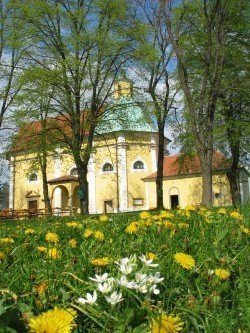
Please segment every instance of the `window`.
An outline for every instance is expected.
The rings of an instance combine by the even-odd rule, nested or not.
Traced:
[[[143,206],[143,198],[133,198],[133,206]]]
[[[133,169],[136,170],[141,170],[145,169],[144,164],[142,161],[136,161],[133,166]]]
[[[30,181],[28,182],[33,182],[38,180],[37,174],[35,173],[31,173],[33,174],[30,174],[28,180]]]
[[[78,176],[77,168],[74,168],[70,171],[70,175],[73,176]]]
[[[102,168],[102,171],[105,172],[109,172],[113,171],[113,167],[112,164],[108,163],[105,163]]]
[[[214,195],[216,199],[219,199],[223,197],[223,194],[221,193],[215,193]]]

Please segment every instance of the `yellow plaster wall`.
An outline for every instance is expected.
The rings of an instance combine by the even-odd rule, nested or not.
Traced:
[[[185,207],[189,205],[200,205],[202,198],[202,177],[186,177],[188,178],[170,179],[164,179],[163,185],[164,207],[169,209],[171,207],[170,198],[170,194],[177,194],[178,190],[179,199],[179,203],[180,207]],[[214,198],[214,206],[229,205],[231,204],[231,201],[229,185],[226,175],[213,175],[213,193],[222,193],[222,197],[218,199]],[[155,181],[150,180],[152,181],[148,181],[149,193],[149,208],[152,209],[156,207],[156,186]]]

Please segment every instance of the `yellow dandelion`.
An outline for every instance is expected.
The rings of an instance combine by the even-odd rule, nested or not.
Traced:
[[[193,205],[190,205],[186,206],[185,210],[188,211],[195,211],[196,209],[197,208]]]
[[[48,232],[45,237],[46,241],[50,243],[54,243],[55,244],[59,242],[59,238],[57,234],[56,233]]]
[[[181,318],[177,316],[169,315],[165,314],[161,314],[159,317],[152,319],[151,332],[152,333],[175,333],[180,332],[183,328],[184,322],[181,322]]]
[[[250,233],[250,228],[245,227],[241,226],[240,227],[241,231],[246,234],[249,235]]]
[[[131,222],[127,227],[125,230],[127,233],[132,234],[137,232],[139,228],[138,222]]]
[[[184,253],[176,253],[174,256],[175,260],[184,268],[190,270],[188,269],[192,269],[195,265],[195,261],[192,256],[189,255]]]
[[[110,218],[106,215],[100,215],[99,220],[101,222],[107,222],[109,219]]]
[[[14,242],[13,238],[5,237],[7,238],[1,238],[0,241],[2,243],[14,243]]]
[[[189,224],[187,223],[178,223],[178,227],[182,229],[186,229],[189,228]]]
[[[62,251],[60,251],[55,248],[50,248],[52,249],[49,249],[47,254],[48,258],[53,259],[58,259],[60,258],[62,253],[60,252]]]
[[[74,221],[72,222],[68,222],[65,224],[69,227],[76,228],[80,225],[76,222]]]
[[[217,277],[222,280],[224,280],[228,279],[229,275],[230,277],[230,272],[228,270],[217,268],[219,269],[215,269],[214,272]]]
[[[94,238],[101,241],[104,240],[105,236],[104,238],[104,233],[101,231],[96,231],[94,234]]]
[[[35,232],[35,230],[33,229],[29,228],[25,230],[25,234],[34,234]]]
[[[227,214],[227,210],[223,207],[221,208],[217,211],[218,214],[222,214],[223,215]]]
[[[47,282],[42,282],[38,284],[34,287],[34,291],[39,295],[43,295],[45,292],[47,288],[47,284],[48,286]]]
[[[230,217],[240,220],[244,219],[243,218],[243,217],[240,213],[236,211],[232,211],[229,215],[230,215]]]
[[[91,264],[95,266],[100,266],[100,267],[108,265],[110,261],[109,258],[105,257],[101,258],[98,258],[91,260]]]
[[[160,215],[159,216],[159,217],[167,219],[170,219],[174,217],[174,214],[167,211],[161,211]]]
[[[28,324],[30,333],[59,333],[57,332],[64,333],[70,333],[75,326],[74,324],[74,320],[76,316],[76,312],[72,309],[65,309],[55,308],[30,319]]]
[[[6,256],[4,252],[0,252],[0,261],[2,261],[6,259]]]
[[[138,223],[140,223],[140,225],[145,226],[150,226],[154,223],[152,223],[151,219],[146,219],[148,220],[144,219],[146,220],[142,220]]]
[[[38,251],[42,253],[47,252],[47,248],[42,246],[38,247],[37,246]]]
[[[157,257],[154,253],[150,252],[146,253],[145,257],[146,255],[146,259],[150,259],[153,260],[157,259]]]
[[[89,229],[86,229],[83,235],[85,237],[83,238],[88,238],[93,234],[93,230]]]
[[[151,214],[149,212],[145,211],[144,211],[139,214],[140,218],[140,219],[145,220],[150,218],[151,216]]]
[[[77,244],[77,241],[74,239],[70,239],[69,241],[69,245],[73,248],[75,248]]]
[[[163,221],[162,223],[165,228],[171,229],[175,229],[175,225],[171,222],[169,221]]]

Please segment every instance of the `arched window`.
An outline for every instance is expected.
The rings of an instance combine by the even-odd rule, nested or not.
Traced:
[[[136,170],[141,170],[145,169],[144,163],[141,161],[136,161],[133,166],[133,169]]]
[[[74,168],[70,171],[70,175],[73,176],[78,176],[77,168]]]
[[[28,178],[29,182],[33,182],[38,180],[37,174],[35,173],[31,173],[33,174],[30,174]]]
[[[104,172],[108,172],[113,171],[113,167],[112,164],[108,163],[105,163],[102,168],[103,173]]]

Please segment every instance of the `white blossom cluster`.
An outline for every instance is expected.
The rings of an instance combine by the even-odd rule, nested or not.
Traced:
[[[157,295],[161,292],[156,285],[165,279],[161,277],[159,272],[152,272],[150,268],[154,268],[159,265],[154,263],[152,259],[148,259],[143,255],[139,257],[142,266],[138,269],[138,261],[136,255],[132,256],[123,258],[115,262],[118,267],[117,276],[113,277],[106,273],[99,275],[96,274],[95,277],[90,277],[89,279],[94,282],[95,288],[92,294],[91,293],[87,293],[85,298],[78,298],[77,302],[81,304],[87,304],[92,305],[97,302],[98,292],[104,295],[106,301],[112,305],[115,305],[123,300],[122,290],[130,289],[143,294],[151,295],[152,294]]]

